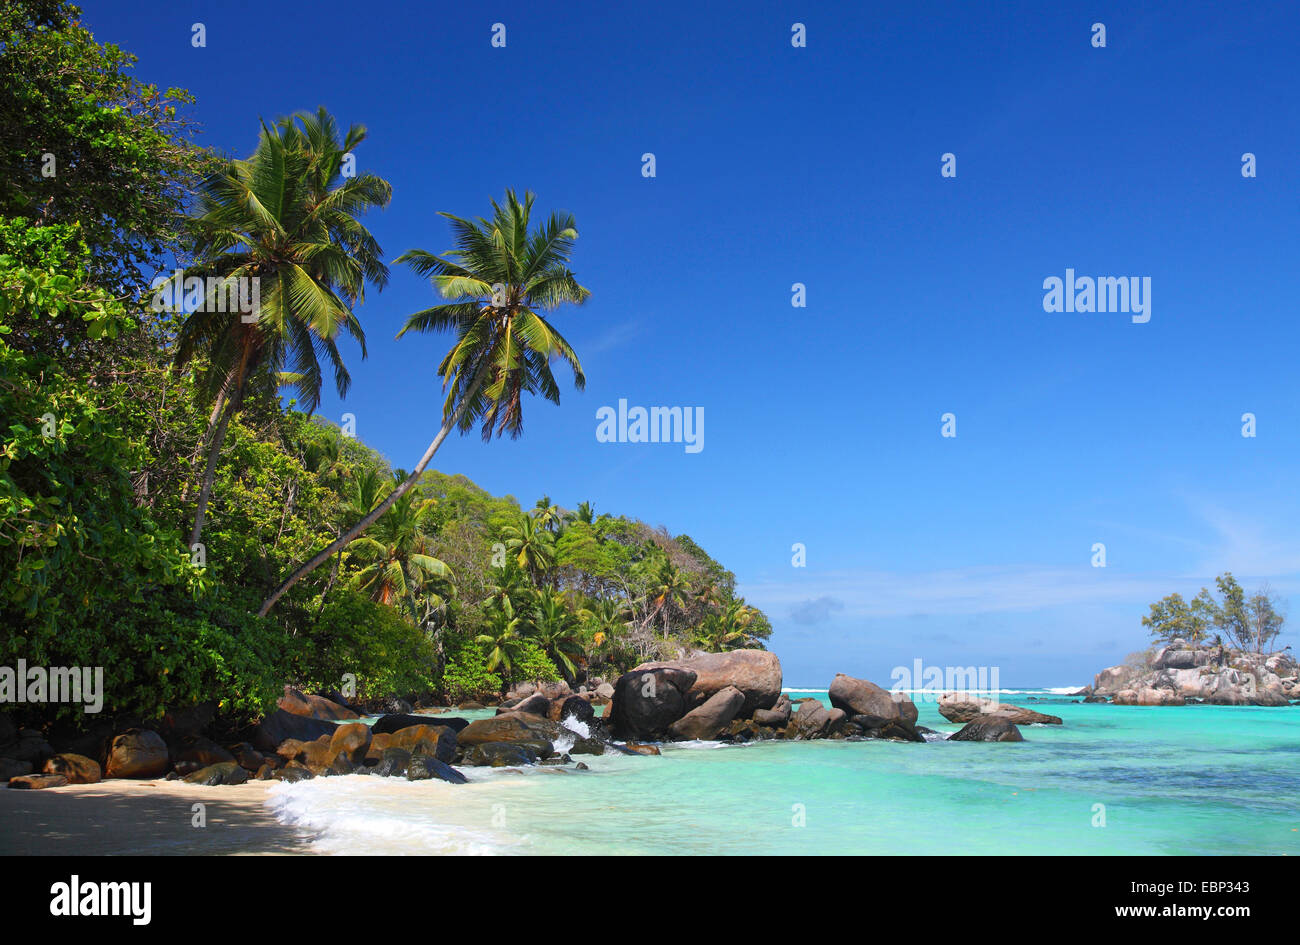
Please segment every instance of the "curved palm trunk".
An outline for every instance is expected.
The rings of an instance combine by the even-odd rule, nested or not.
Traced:
[[[228,427],[230,416],[233,410],[227,409],[222,414],[209,446],[208,455],[198,498],[196,513],[189,544],[192,549],[200,540],[205,521],[206,512],[215,476],[215,470]]]
[[[257,615],[264,616],[292,586],[327,560],[337,551],[347,546],[380,517],[415,484],[451,430],[457,426],[463,414],[486,374],[488,365],[486,362],[476,373],[473,383],[463,396],[453,415],[445,421],[438,433],[411,474],[382,501],[362,518],[358,523],[290,575],[261,606]]]
[[[228,378],[219,392],[210,415],[209,421],[199,445],[200,449],[211,444],[217,426],[225,408],[229,383]],[[183,485],[180,498],[182,502],[188,501],[189,491],[192,482],[187,478]]]
[[[200,541],[215,475],[215,470],[232,415],[239,409],[245,376],[252,351],[250,344],[244,343],[239,363],[224,382],[209,422],[209,435],[208,454],[197,503],[195,521],[189,542],[191,549]],[[211,427],[214,419],[218,422],[215,430]]]

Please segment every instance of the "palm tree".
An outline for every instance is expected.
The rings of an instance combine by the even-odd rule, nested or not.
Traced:
[[[475,641],[490,648],[487,654],[487,668],[490,673],[501,667],[504,671],[501,675],[501,692],[505,694],[516,663],[522,656],[523,640],[521,633],[527,627],[523,616],[517,614],[513,604],[508,598],[498,607],[490,608],[488,612],[489,623],[485,632],[476,636]]]
[[[579,502],[575,516],[575,520],[587,524],[592,524],[594,520],[593,509],[591,503],[587,501]]]
[[[650,586],[650,594],[654,609],[646,620],[647,625],[653,622],[655,615],[663,614],[664,639],[668,637],[670,612],[673,608],[684,609],[691,590],[688,575],[665,559],[660,563]]]
[[[508,600],[514,609],[518,609],[521,604],[532,596],[533,590],[525,574],[512,559],[507,559],[505,566],[491,569],[490,573],[496,582],[488,587],[489,594],[482,603],[489,608],[501,608]]]
[[[204,182],[200,192],[200,213],[196,220],[195,263],[185,275],[224,280],[256,280],[260,302],[257,313],[230,311],[215,283],[201,306],[186,316],[178,332],[175,362],[181,368],[201,355],[208,360],[200,380],[213,406],[204,440],[207,450],[190,543],[200,541],[220,452],[231,420],[252,390],[271,391],[283,383],[292,386],[309,413],[319,404],[323,380],[320,354],[329,362],[340,397],[347,393],[351,379],[335,341],[341,329],[358,341],[365,358],[365,336],[351,308],[363,300],[366,281],[382,289],[389,275],[379,245],[357,218],[367,210],[390,202],[391,186],[371,173],[341,178],[342,158],[366,138],[365,128],[354,124],[341,140],[334,119],[322,108],[316,115],[302,114],[261,129],[259,144],[251,159],[233,162]]]
[[[578,670],[575,661],[583,659],[584,653],[578,639],[578,619],[567,609],[563,596],[554,592],[543,592],[538,595],[532,611],[532,636],[547,655],[564,673],[571,680],[576,678]]]
[[[408,608],[411,619],[418,623],[421,617],[416,598],[416,591],[432,578],[448,579],[453,575],[445,563],[427,553],[429,537],[426,523],[434,505],[433,500],[423,500],[409,492],[390,506],[371,532],[354,540],[349,547],[349,553],[363,565],[353,578],[353,583],[358,589],[369,591],[373,600],[393,607],[400,601]]]
[[[457,248],[440,257],[423,250],[411,250],[398,259],[428,277],[447,302],[411,315],[398,337],[410,332],[454,331],[457,339],[437,370],[444,383],[443,425],[409,477],[347,532],[297,570],[263,603],[259,613],[264,616],[288,589],[367,528],[418,479],[453,428],[464,433],[479,423],[484,440],[508,432],[513,439],[522,433],[522,395],[539,392],[555,404],[561,395],[550,366],[556,356],[570,364],[577,390],[585,387],[585,377],[574,350],[541,313],[567,303],[583,304],[590,295],[567,266],[577,233],[573,216],[553,214],[533,232],[529,231],[534,195],[528,192],[521,202],[513,191],[507,191],[504,205],[493,202],[494,217],[473,221],[443,213],[451,222]]]
[[[554,540],[534,516],[523,515],[517,525],[510,525],[502,527],[502,535],[506,538],[505,545],[507,552],[513,555],[518,565],[528,573],[535,584],[540,582],[541,577],[554,561]]]
[[[740,602],[733,599],[722,613],[709,614],[693,633],[692,644],[698,648],[712,652],[720,652],[742,647],[751,640],[746,631],[753,619],[754,613],[752,609]]]
[[[595,660],[599,663],[601,651],[607,647],[612,652],[615,641],[627,627],[629,615],[626,607],[621,601],[611,598],[603,598],[590,603],[579,611],[578,616],[582,619],[586,633],[590,635]]]
[[[340,510],[341,515],[350,521],[363,514],[384,496],[386,482],[380,471],[373,467],[365,467],[358,477],[346,479],[342,493]],[[317,611],[317,618],[323,613],[329,593],[337,581],[345,548],[340,548],[334,556],[330,576],[325,585]],[[341,534],[342,525],[340,521],[335,527],[336,534]]]

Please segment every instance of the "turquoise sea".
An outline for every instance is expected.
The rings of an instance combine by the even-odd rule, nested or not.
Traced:
[[[1002,691],[1001,700],[1063,717],[1064,726],[1023,726],[1024,743],[769,742],[737,746],[702,743],[664,746],[661,757],[583,756],[591,771],[551,768],[509,769],[465,768],[468,785],[360,777],[326,778],[273,788],[271,803],[279,819],[310,831],[318,851],[339,854],[477,853],[506,854],[1300,854],[1300,708],[1090,706],[1040,690]],[[946,734],[958,730],[922,700],[919,723]],[[824,691],[791,691],[793,699],[808,695],[827,700]]]

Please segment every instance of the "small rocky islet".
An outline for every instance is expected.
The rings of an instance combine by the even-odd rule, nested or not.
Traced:
[[[1079,692],[1086,702],[1109,702],[1116,705],[1157,706],[1179,706],[1197,704],[1237,706],[1283,707],[1300,698],[1300,667],[1288,648],[1273,653],[1263,653],[1173,638],[1167,644],[1120,665],[1105,668],[1095,676],[1093,685]]]
[[[917,723],[918,710],[908,696],[844,674],[836,675],[829,689],[830,708],[817,698],[792,699],[783,691],[780,659],[766,650],[738,650],[642,664],[611,683],[594,680],[575,693],[564,681],[523,684],[507,694],[493,717],[468,720],[443,709],[416,712],[397,699],[369,723],[337,693],[310,695],[287,686],[275,709],[250,730],[246,740],[222,742],[215,734],[211,704],[163,719],[160,726],[83,733],[49,742],[39,730],[19,729],[0,715],[0,778],[11,788],[39,789],[118,778],[179,780],[208,786],[241,784],[251,780],[295,781],[351,774],[463,783],[468,780],[458,768],[539,765],[585,770],[582,755],[658,755],[656,743],[697,740],[742,743],[779,739],[920,742],[941,737]],[[950,693],[939,703],[940,714],[964,727],[949,737],[953,741],[1023,741],[1018,725],[1061,723],[1057,717]],[[467,703],[461,709],[483,709],[481,704]]]

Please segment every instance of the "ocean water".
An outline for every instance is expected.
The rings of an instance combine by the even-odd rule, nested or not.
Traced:
[[[581,756],[591,771],[552,768],[504,769],[464,768],[469,785],[361,777],[324,778],[273,787],[269,803],[279,819],[310,832],[317,851],[335,854],[1173,854],[1300,854],[1300,708],[1132,707],[1081,704],[1050,690],[1003,690],[1000,699],[1064,718],[1063,726],[1023,726],[1024,743],[767,742],[747,745],[695,743],[662,746],[662,756]],[[947,734],[959,728],[940,717],[933,703],[919,702],[919,723]],[[793,698],[809,695],[826,700],[825,690],[791,692]]]

